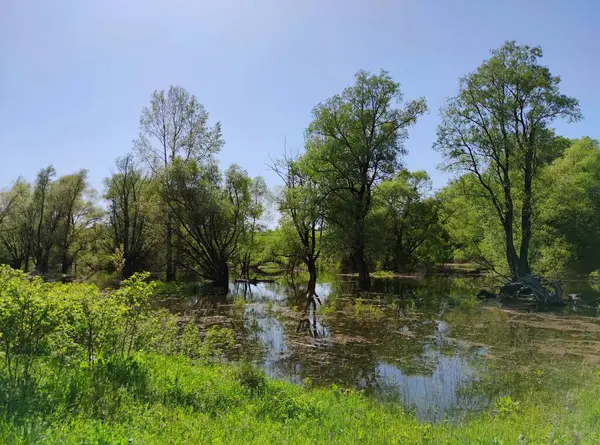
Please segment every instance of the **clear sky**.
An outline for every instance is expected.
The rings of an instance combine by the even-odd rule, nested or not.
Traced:
[[[53,163],[60,175],[88,167],[92,185],[100,189],[116,158],[128,152],[137,133],[140,111],[149,101],[152,91],[178,84],[197,96],[215,120],[221,120],[226,144],[219,158],[223,166],[238,162],[253,175],[264,175],[271,186],[278,182],[265,166],[270,156],[282,154],[285,137],[289,148],[300,149],[312,107],[350,84],[357,69],[386,70],[401,84],[407,99],[425,96],[431,111],[410,131],[406,164],[411,169],[425,169],[432,175],[436,187],[443,186],[448,177],[436,170],[441,158],[432,150],[440,105],[457,90],[458,78],[476,68],[492,49],[510,39],[544,47],[546,64],[563,77],[562,92],[579,98],[585,120],[577,124],[557,124],[558,132],[569,137],[590,136],[600,139],[600,1],[596,0],[319,0],[164,0],[0,0],[0,187],[8,186],[20,174],[31,180],[39,168]]]

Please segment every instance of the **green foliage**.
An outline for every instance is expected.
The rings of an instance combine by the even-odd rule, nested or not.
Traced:
[[[255,267],[264,260],[264,254],[265,242],[264,235],[266,229],[262,221],[265,214],[265,208],[270,195],[266,183],[262,177],[257,177],[253,179],[250,179],[248,187],[249,191],[249,201],[242,230],[238,241],[239,245],[237,252],[238,261],[240,265],[240,269],[242,276],[249,278],[250,271],[251,267]]]
[[[428,265],[445,262],[449,255],[445,232],[440,223],[439,214],[440,203],[438,199],[431,197],[432,183],[425,171],[410,172],[402,170],[398,173],[395,178],[381,182],[373,192],[374,208],[369,220],[372,225],[376,227],[376,234],[372,235],[371,250],[371,258],[377,259],[381,267],[386,270],[405,271],[414,269],[417,265]]]
[[[459,307],[464,311],[468,312],[474,309],[478,306],[479,302],[477,298],[473,293],[466,294],[468,295],[460,294],[450,295],[449,297],[450,303]]]
[[[405,154],[403,143],[407,136],[407,130],[426,109],[425,100],[421,99],[409,102],[402,108],[403,95],[398,84],[384,71],[378,74],[359,71],[355,77],[355,84],[346,88],[343,92],[316,106],[313,111],[313,120],[307,130],[306,152],[299,163],[301,167],[318,187],[321,196],[326,197],[325,220],[330,225],[340,241],[339,246],[346,249],[352,257],[363,282],[368,281],[368,266],[366,262],[367,228],[366,220],[372,206],[373,190],[381,181],[392,177],[399,167],[399,156]]]
[[[203,348],[205,356],[208,355],[213,355],[220,358],[228,351],[230,351],[235,345],[235,340],[231,329],[221,326],[216,325],[208,328],[204,337]]]
[[[497,400],[492,414],[484,412],[464,419],[459,423],[423,424],[398,406],[376,401],[353,390],[309,388],[273,380],[249,364],[231,365],[207,361],[213,357],[219,358],[234,346],[233,333],[222,326],[210,326],[203,339],[193,320],[180,328],[177,317],[163,310],[151,310],[148,303],[154,290],[146,275],[134,275],[115,291],[102,293],[93,285],[44,283],[39,279],[30,280],[21,272],[3,268],[0,273],[0,340],[13,361],[9,368],[7,354],[2,355],[0,370],[0,443],[151,443],[278,443],[288,441],[296,443],[457,443],[512,443],[519,440],[542,444],[548,437],[557,443],[597,443],[600,388],[598,376],[584,377],[582,390],[570,393],[568,413],[562,404],[536,398],[516,402],[509,394]],[[381,319],[382,309],[368,302],[359,299],[351,308],[362,322]],[[535,371],[531,377],[547,385],[548,376]]]
[[[510,396],[504,396],[497,399],[494,405],[494,410],[496,415],[502,418],[511,417],[515,417],[519,413],[520,409],[520,402],[514,402]]]
[[[252,393],[263,393],[267,385],[267,378],[263,371],[256,369],[251,363],[244,361],[238,368],[236,372],[236,378],[242,386]]]
[[[466,173],[472,180],[478,193],[491,208],[495,220],[499,222],[504,233],[506,263],[512,277],[516,278],[530,273],[530,247],[537,201],[534,192],[540,173],[540,168],[557,157],[564,142],[557,139],[549,128],[554,120],[561,119],[572,121],[581,118],[578,101],[559,92],[560,78],[552,75],[547,67],[540,64],[542,53],[541,47],[520,46],[507,41],[503,46],[493,51],[490,58],[474,71],[461,79],[459,94],[449,100],[447,105],[441,110],[442,122],[439,126],[436,147],[447,157],[447,169]]]
[[[235,345],[235,340],[231,329],[217,325],[209,327],[206,331],[204,338],[202,340],[200,329],[193,318],[185,323],[182,329],[177,350],[185,356],[194,359],[200,359],[206,361],[213,359],[220,360],[226,353],[231,351]]]
[[[595,222],[599,217],[600,202],[595,191],[600,187],[600,150],[597,141],[587,138],[571,142],[553,161],[542,168],[534,193],[537,206],[534,221],[537,228],[532,235],[531,258],[535,270],[549,278],[559,278],[578,273],[587,275],[600,265],[599,248],[595,241],[600,239]],[[507,271],[505,250],[498,247],[498,240],[504,236],[502,226],[495,216],[493,205],[479,192],[476,178],[471,175],[465,175],[452,182],[438,194],[442,204],[441,211],[445,229],[455,247],[454,259],[460,261],[474,261],[481,265],[491,267],[502,273]],[[520,241],[520,229],[515,228],[515,240]],[[515,203],[521,202],[516,198]]]
[[[185,324],[181,335],[180,344],[180,350],[182,354],[191,358],[195,358],[204,357],[203,342],[201,341],[200,332],[198,327],[193,319],[191,319]]]
[[[224,179],[214,164],[205,165],[193,160],[185,160],[177,158],[168,172],[168,177],[163,192],[173,214],[184,231],[182,239],[189,264],[199,275],[222,286],[228,285],[229,273],[228,262],[234,257],[240,246],[238,239],[247,230],[247,218],[254,211],[250,191],[251,181],[244,170],[235,165],[228,168]]]
[[[25,385],[29,383],[35,362],[36,356],[49,354],[52,339],[51,334],[60,326],[61,309],[56,300],[46,298],[45,293],[46,287],[39,277],[29,282],[22,272],[13,270],[3,265],[0,269],[0,340],[2,344],[2,358],[7,371],[10,383],[16,385]]]
[[[336,311],[337,310],[336,305],[336,300],[334,295],[330,294],[325,302],[317,307],[317,308],[319,315],[327,317],[333,315]]]
[[[108,224],[110,228],[107,243],[111,261],[123,278],[128,278],[134,273],[150,263],[149,258],[157,243],[156,231],[160,228],[157,216],[158,212],[158,196],[150,178],[145,177],[140,168],[136,165],[132,155],[128,155],[118,159],[116,163],[118,171],[105,181],[106,191],[104,197],[108,203]]]
[[[498,271],[505,272],[507,268],[504,250],[499,247],[497,240],[503,237],[503,229],[494,212],[493,206],[489,202],[478,190],[477,179],[470,175],[464,175],[451,183],[439,192],[438,196],[442,203],[441,211],[445,230],[448,234],[454,249],[454,261],[469,261],[485,265],[494,265]]]
[[[35,183],[31,185],[19,178],[10,191],[0,194],[0,223],[4,227],[0,232],[0,260],[5,261],[13,267],[28,270],[32,263],[38,273],[49,275],[66,274],[73,269],[82,252],[87,250],[96,239],[93,227],[98,221],[101,213],[96,206],[96,195],[87,182],[87,170],[83,169],[76,173],[55,178],[56,172],[53,167],[49,166],[38,173]]]
[[[600,188],[600,147],[599,142],[586,137],[572,142],[563,155],[543,169],[541,189],[537,191],[540,200],[539,220],[542,225],[540,236],[536,243],[540,250],[539,257],[540,267],[550,271],[564,272],[569,270],[587,275],[594,270],[600,268],[600,229],[597,223],[600,219],[600,197],[597,192]]]

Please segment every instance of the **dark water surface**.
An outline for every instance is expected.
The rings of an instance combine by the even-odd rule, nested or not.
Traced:
[[[552,312],[540,312],[527,305],[507,307],[494,302],[480,303],[473,297],[485,283],[478,278],[375,279],[369,293],[359,292],[355,282],[343,277],[333,277],[320,282],[316,290],[324,304],[315,311],[306,311],[301,289],[283,281],[248,287],[232,283],[229,294],[216,297],[199,296],[170,298],[164,303],[174,311],[195,316],[203,327],[220,323],[232,329],[240,346],[232,359],[248,359],[264,369],[269,375],[299,384],[326,385],[360,389],[377,398],[400,402],[420,418],[437,421],[447,417],[456,419],[468,412],[489,409],[498,396],[509,395],[517,400],[534,391],[567,390],[577,384],[576,375],[581,368],[600,362],[600,326],[595,302],[600,293],[586,283],[571,283],[565,291],[581,293],[577,304]]]

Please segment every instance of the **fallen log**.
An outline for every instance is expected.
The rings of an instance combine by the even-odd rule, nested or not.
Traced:
[[[252,279],[237,279],[233,282],[237,283],[246,284],[256,285],[259,283],[273,283],[276,281],[272,279],[262,279],[254,278]]]
[[[545,305],[565,305],[566,303],[562,296],[562,289],[559,283],[554,283],[549,286],[554,288],[551,290],[544,286],[540,278],[536,276],[526,275],[520,279],[507,283],[500,288],[499,297],[505,299],[512,299],[525,297],[534,299],[538,304]]]

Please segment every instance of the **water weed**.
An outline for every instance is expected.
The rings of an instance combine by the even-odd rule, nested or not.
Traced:
[[[355,319],[365,321],[378,321],[384,317],[384,312],[380,307],[359,298],[354,302],[353,307],[353,314]]]

